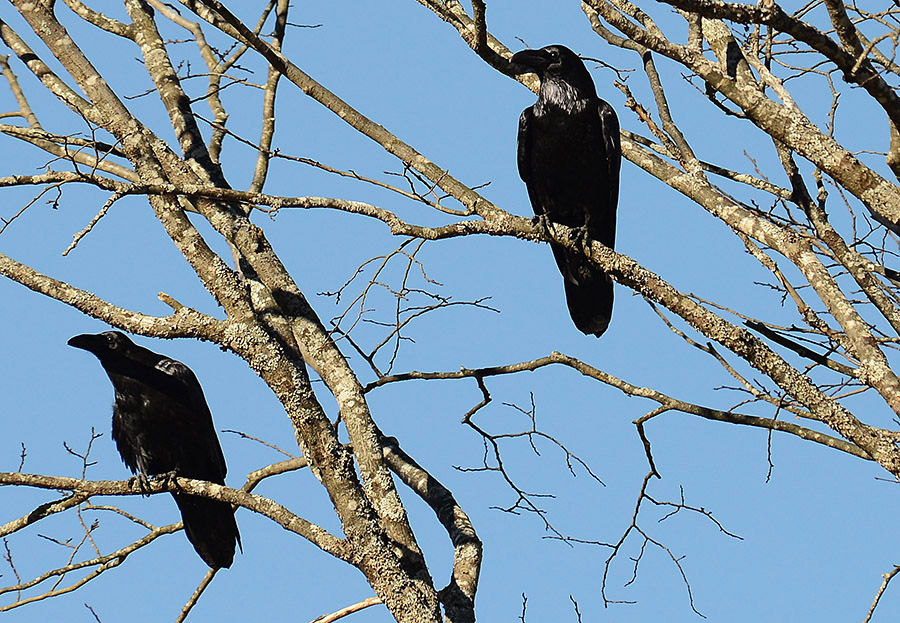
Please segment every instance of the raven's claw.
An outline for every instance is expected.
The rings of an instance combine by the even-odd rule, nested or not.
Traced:
[[[141,495],[149,497],[151,490],[151,486],[150,481],[146,474],[140,473],[128,479],[129,488],[137,488],[141,493]]]
[[[180,489],[177,484],[178,472],[174,469],[170,471],[160,474],[155,475],[154,479],[158,481],[166,487],[169,488],[173,483],[176,488]]]

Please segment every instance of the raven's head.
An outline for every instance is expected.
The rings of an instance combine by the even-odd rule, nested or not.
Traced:
[[[537,74],[541,83],[541,98],[555,98],[553,91],[563,89],[573,92],[569,95],[579,99],[597,97],[593,81],[582,60],[570,49],[561,45],[552,45],[536,50],[526,49],[515,54],[511,59],[512,69],[516,74],[531,73]]]
[[[100,334],[83,334],[75,336],[68,340],[67,344],[90,352],[102,359],[109,354],[115,352],[123,353],[136,345],[124,334],[117,331],[108,331]]]

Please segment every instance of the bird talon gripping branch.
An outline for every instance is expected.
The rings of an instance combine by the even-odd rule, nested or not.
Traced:
[[[128,481],[129,488],[137,488],[144,497],[149,497],[152,491],[149,479],[143,474],[139,474],[129,478]]]
[[[174,469],[161,474],[156,474],[153,478],[167,488],[174,484],[180,492],[182,487],[178,486],[177,479],[179,476],[178,470]]]

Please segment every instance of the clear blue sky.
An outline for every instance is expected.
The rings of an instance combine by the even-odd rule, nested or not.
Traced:
[[[895,486],[876,465],[779,434],[772,440],[774,470],[768,483],[765,433],[670,413],[647,426],[662,479],[650,488],[655,499],[677,500],[682,486],[688,503],[708,510],[742,541],[727,537],[703,516],[683,512],[658,524],[664,513],[648,507],[640,525],[681,559],[697,608],[712,621],[861,621],[884,574],[899,560],[893,525],[899,509]],[[532,214],[514,164],[518,114],[535,96],[478,59],[452,29],[415,2],[343,3],[316,0],[295,5],[291,21],[322,27],[290,30],[286,53],[312,76],[469,185],[491,182],[483,194],[513,214]],[[516,498],[496,474],[455,470],[481,465],[482,441],[458,421],[481,397],[473,381],[411,382],[374,391],[369,400],[379,426],[453,491],[486,545],[477,609],[479,621],[517,621],[528,594],[527,621],[576,621],[569,595],[578,602],[584,621],[695,621],[681,576],[665,552],[648,545],[634,583],[626,587],[641,541],[633,536],[612,568],[607,588],[610,598],[637,602],[604,608],[598,592],[608,549],[553,541],[538,517],[499,512]],[[419,257],[442,292],[462,301],[487,296],[501,314],[462,307],[438,312],[413,325],[394,370],[445,370],[517,362],[559,350],[627,380],[705,405],[726,408],[738,400],[733,393],[712,388],[733,383],[713,361],[669,332],[642,300],[619,286],[613,325],[600,341],[577,332],[568,318],[559,277],[548,248],[512,239],[469,238],[426,244]],[[523,431],[530,421],[506,402],[528,408],[533,394],[538,425],[587,462],[606,484],[602,487],[577,466],[570,475],[561,452],[544,442],[537,457],[524,439],[504,442],[504,460],[521,488],[558,497],[539,500],[557,531],[580,539],[615,542],[629,524],[647,461],[631,421],[655,407],[560,367],[489,381],[494,402],[476,417],[492,433]],[[109,437],[112,388],[95,359],[64,344],[74,334],[107,330],[99,322],[6,280],[0,282],[2,341],[0,472],[17,470],[21,444],[28,448],[24,471],[77,476],[82,464],[62,448],[84,449],[93,427],[104,436],[94,444],[88,478],[117,479],[128,477]],[[0,252],[128,308],[163,316],[160,291],[209,313],[219,313],[141,199],[119,202],[70,256],[59,255],[107,198],[87,189],[66,189],[56,209],[39,200],[0,237]],[[751,284],[768,278],[724,225],[628,163],[623,166],[617,247],[681,289],[767,318],[785,318],[776,295]],[[194,621],[284,619],[307,621],[372,595],[361,574],[261,517],[238,511],[245,552],[217,578],[192,615]],[[76,593],[11,611],[3,621],[93,621],[87,602],[104,622],[173,620],[207,569],[180,533],[161,539]],[[343,214],[284,210],[276,219],[256,218],[324,321],[340,312],[330,297],[316,295],[339,287],[363,261],[399,246],[382,224]],[[192,366],[203,386],[218,429],[239,429],[297,453],[288,419],[271,393],[243,362],[208,343],[137,340]],[[285,81],[279,90],[277,148],[375,178],[401,169],[397,161]],[[577,3],[497,0],[488,4],[491,31],[513,49],[559,43],[622,68],[638,68],[637,57],[611,48],[592,33]],[[772,149],[734,120],[725,120],[664,61],[659,61],[674,113],[701,158],[752,173],[744,153],[770,164]],[[422,224],[447,221],[392,194],[277,160],[265,189],[273,194],[336,196],[375,203]],[[62,539],[80,533],[72,512],[43,521],[7,541],[23,580],[64,561],[65,550],[38,535]],[[73,34],[90,37],[83,47],[120,93],[138,94],[150,87],[133,50],[79,26]],[[307,470],[270,480],[258,489],[306,518],[338,531],[327,497]],[[402,491],[439,588],[446,584],[453,552],[446,535],[420,500]],[[231,486],[240,486],[246,473],[283,457],[254,443],[222,433]],[[48,131],[85,131],[15,62],[14,67]],[[257,91],[226,91],[232,130],[256,138],[259,114]],[[1,175],[34,173],[49,161],[38,151],[3,137]],[[231,185],[245,189],[252,174],[253,151],[227,140],[222,158]],[[0,489],[0,523],[21,516],[54,493]],[[162,526],[178,519],[171,498],[123,499],[120,505]],[[591,65],[599,93],[617,108],[623,127],[645,133],[613,85],[614,73]],[[103,514],[94,538],[103,550],[115,549],[141,533]],[[172,141],[153,95],[132,102],[152,128]],[[892,588],[874,620],[894,621],[900,611],[900,588]],[[0,214],[8,218],[35,192],[5,191]],[[385,609],[376,607],[353,616],[358,623],[390,621]],[[881,404],[863,399],[850,404],[877,419],[886,411]],[[24,35],[27,28],[7,4],[0,16]],[[643,76],[635,71],[628,84],[649,105]],[[863,119],[854,131],[863,138],[881,122]],[[264,80],[263,65],[250,54],[242,62]],[[0,88],[0,111],[16,107],[7,88]],[[318,383],[319,398],[332,414],[335,402]],[[365,327],[360,339],[373,344],[381,330]],[[810,113],[821,122],[821,103],[809,98]],[[12,582],[12,570],[0,561],[3,586]],[[355,357],[363,383],[373,378]],[[772,416],[770,411],[751,407],[744,412]]]

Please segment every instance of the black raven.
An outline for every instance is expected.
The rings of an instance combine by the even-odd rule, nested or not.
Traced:
[[[186,365],[137,345],[121,332],[109,331],[97,335],[89,334],[77,335],[68,341],[68,345],[92,352],[97,357],[111,380],[115,391],[112,426],[112,436],[123,461],[143,483],[150,476],[181,477],[203,480],[223,485],[226,474],[226,464],[202,389],[195,375]],[[172,493],[181,513],[187,537],[199,555],[212,568],[231,567],[236,543],[241,542],[232,507],[228,503],[182,493]]]
[[[535,215],[544,223],[555,223],[579,229],[581,236],[614,248],[621,151],[618,120],[612,107],[597,96],[592,78],[579,57],[565,46],[551,45],[538,50],[522,50],[510,59],[515,73],[536,73],[541,81],[537,102],[521,114],[518,133],[518,167],[521,179],[525,182]],[[553,246],[552,250],[563,278],[570,316],[579,330],[599,337],[607,328],[611,318],[613,302],[613,284],[608,275],[596,268],[580,253]]]

